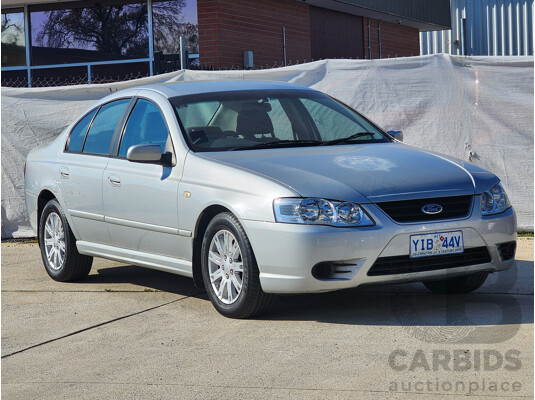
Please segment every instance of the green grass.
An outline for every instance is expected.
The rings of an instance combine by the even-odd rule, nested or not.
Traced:
[[[532,238],[534,237],[534,233],[532,232],[519,232],[518,235],[518,237],[527,237]]]

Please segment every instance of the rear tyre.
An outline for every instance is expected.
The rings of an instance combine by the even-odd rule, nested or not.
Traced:
[[[46,205],[41,216],[39,226],[39,241],[43,262],[46,270],[50,277],[57,281],[74,281],[84,279],[90,272],[93,260],[93,257],[81,255],[76,248],[76,240],[70,228],[65,215],[56,199],[52,199]]]
[[[263,292],[260,284],[258,267],[249,241],[242,226],[233,214],[226,212],[216,215],[208,225],[203,240],[201,250],[201,265],[204,284],[209,297],[213,305],[222,315],[232,318],[249,318],[260,314],[268,310],[272,303],[274,296]]]
[[[442,294],[458,294],[469,293],[481,287],[489,274],[486,272],[479,272],[466,275],[447,279],[432,281],[424,281],[423,284],[430,290],[435,293]]]

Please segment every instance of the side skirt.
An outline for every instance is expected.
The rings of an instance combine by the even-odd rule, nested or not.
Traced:
[[[187,260],[180,259],[137,251],[120,248],[112,246],[79,240],[76,243],[78,250],[81,254],[109,259],[117,261],[125,262],[140,266],[172,273],[189,277],[193,277],[192,270],[192,262]]]

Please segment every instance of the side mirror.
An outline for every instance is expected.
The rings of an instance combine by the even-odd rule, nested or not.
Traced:
[[[403,132],[398,130],[391,130],[387,132],[387,133],[395,139],[401,142],[403,142]]]
[[[128,149],[126,159],[132,162],[149,163],[160,163],[162,159],[162,153],[160,145],[148,145],[140,144],[132,146]]]

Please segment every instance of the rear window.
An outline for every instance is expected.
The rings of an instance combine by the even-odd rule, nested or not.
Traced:
[[[102,106],[95,117],[87,135],[83,149],[84,153],[103,155],[107,155],[109,152],[110,145],[117,125],[131,99],[123,99],[111,102]]]

